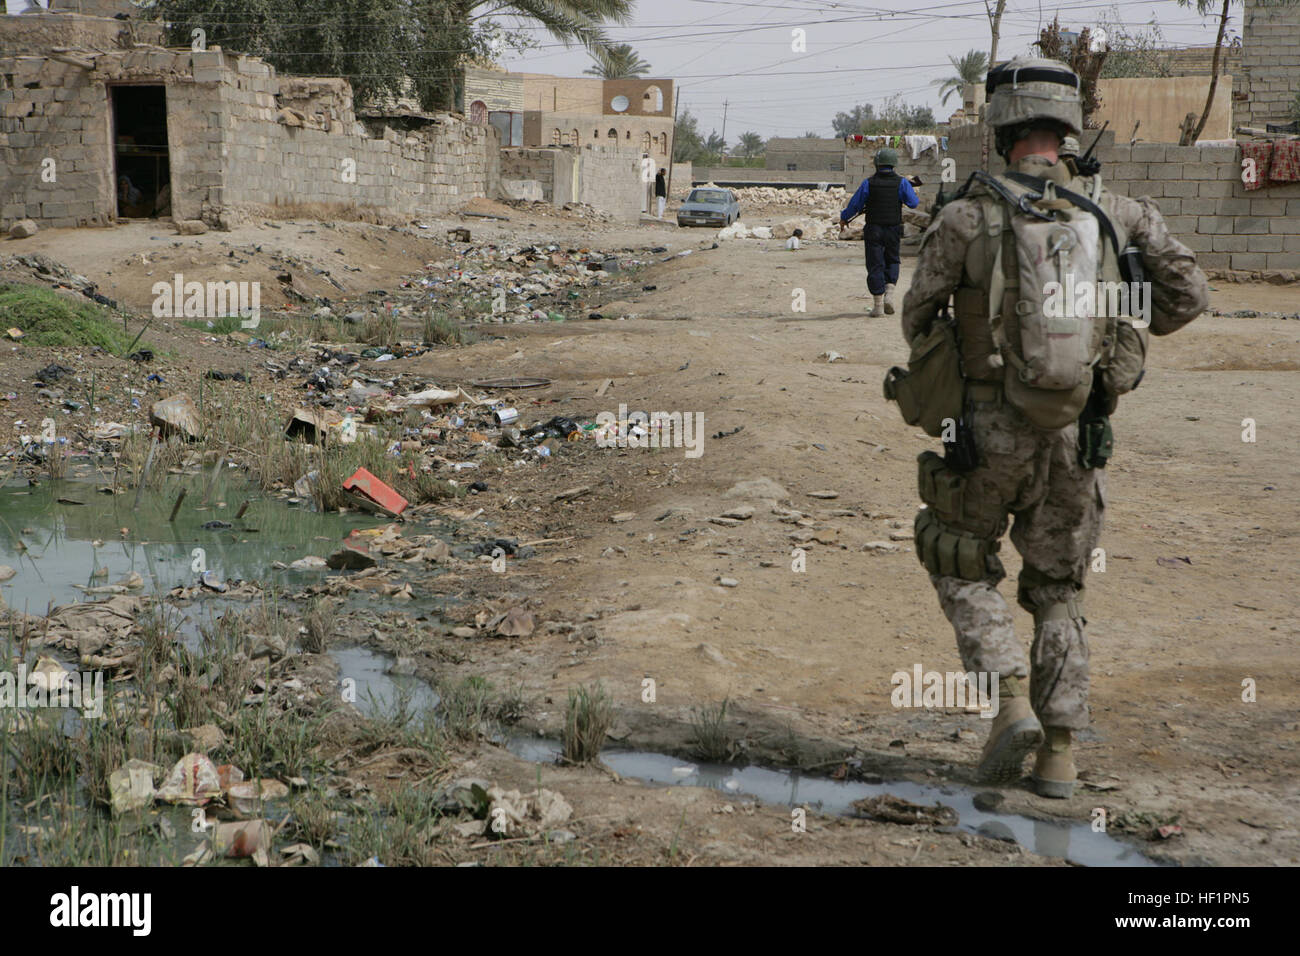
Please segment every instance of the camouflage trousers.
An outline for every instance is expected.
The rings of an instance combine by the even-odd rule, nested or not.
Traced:
[[[1018,584],[1018,603],[1036,617],[1028,667],[1023,647],[1014,632],[1012,612],[997,586],[1006,574],[998,557],[990,556],[982,580],[931,574],[943,611],[954,628],[965,670],[1030,678],[1030,700],[1043,725],[1083,730],[1088,724],[1089,654],[1081,606],[1084,576],[1101,531],[1105,502],[1105,471],[1085,468],[1077,461],[1077,426],[1073,424],[1054,432],[1034,429],[1015,408],[1007,405],[976,403],[971,420],[981,464],[965,476],[960,515],[940,515],[949,525],[987,539],[1001,540],[1013,516],[1010,539],[1024,561]]]

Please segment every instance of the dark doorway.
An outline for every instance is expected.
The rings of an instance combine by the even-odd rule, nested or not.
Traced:
[[[171,215],[169,158],[165,86],[161,85],[124,85],[110,87],[113,121],[115,172],[114,176],[117,216],[128,218],[152,218]]]

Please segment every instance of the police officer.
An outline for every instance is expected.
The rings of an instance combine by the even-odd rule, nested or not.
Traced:
[[[952,299],[963,371],[963,422],[974,448],[973,457],[922,455],[921,496],[928,506],[918,515],[916,552],[927,568],[967,670],[1000,674],[999,707],[978,765],[981,779],[997,783],[1018,782],[1028,753],[1038,750],[1031,779],[1039,795],[1070,798],[1077,778],[1071,751],[1072,733],[1088,727],[1089,667],[1082,600],[1085,574],[1101,530],[1106,498],[1103,466],[1109,450],[1109,415],[1119,395],[1140,380],[1146,342],[1141,322],[1105,326],[1113,337],[1094,336],[1090,345],[1105,356],[1080,384],[1099,420],[1080,418],[1043,428],[1041,413],[1029,400],[1034,371],[1024,366],[1025,340],[1009,341],[1006,329],[1026,312],[1014,222],[1070,221],[1082,230],[1095,220],[1098,273],[1118,279],[1117,270],[1143,271],[1148,284],[1150,333],[1171,334],[1195,318],[1208,304],[1208,283],[1190,250],[1170,235],[1155,202],[1107,193],[1095,179],[1077,180],[1057,157],[1065,138],[1079,135],[1082,121],[1078,75],[1058,61],[1024,58],[997,67],[988,73],[986,120],[995,128],[997,153],[1008,163],[1007,174],[977,182],[938,213],[922,239],[914,276],[902,305],[902,331],[907,340],[929,333]],[[997,587],[1006,573],[996,553],[1012,517],[1011,541],[1023,558],[1017,602],[1034,617],[1034,638],[1028,660],[1014,632],[1012,612]],[[1100,218],[1064,193],[1091,195]],[[1103,216],[1117,234],[1112,250]],[[1126,247],[1136,247],[1129,258],[1115,252]]]
[[[901,206],[918,207],[919,199],[911,183],[895,171],[899,156],[893,148],[885,147],[876,152],[874,159],[876,173],[863,181],[853,196],[847,208],[839,214],[840,228],[865,209],[865,224],[863,232],[869,291],[873,297],[872,318],[894,313],[893,293],[899,276],[901,239],[903,234]]]

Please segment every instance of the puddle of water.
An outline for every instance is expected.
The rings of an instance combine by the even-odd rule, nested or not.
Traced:
[[[103,599],[106,595],[88,595],[77,588],[110,584],[135,571],[144,578],[146,591],[164,593],[173,587],[197,583],[195,549],[202,548],[204,565],[221,579],[293,581],[322,576],[325,572],[272,571],[273,561],[291,562],[306,555],[324,556],[336,549],[351,529],[373,527],[385,522],[364,514],[317,513],[261,497],[255,487],[238,480],[220,482],[208,506],[199,511],[207,486],[204,478],[185,479],[188,492],[174,523],[167,520],[182,485],[181,479],[142,495],[139,509],[133,509],[134,493],[112,496],[97,494],[93,484],[69,481],[51,482],[33,489],[0,488],[0,563],[12,566],[18,574],[0,585],[0,596],[14,609],[41,615],[51,605]],[[216,520],[231,523],[230,529],[203,529],[202,524]],[[254,498],[243,519],[234,519],[241,502]],[[82,501],[82,505],[59,504],[59,496]]]
[[[355,680],[356,698],[353,704],[368,718],[384,713],[392,714],[401,695],[407,695],[406,712],[417,717],[437,707],[440,702],[438,694],[424,681],[412,675],[393,674],[388,672],[394,660],[386,655],[361,646],[330,648],[326,652],[340,665],[340,679],[350,678]]]
[[[660,753],[633,751],[606,751],[600,756],[603,762],[622,776],[660,785],[705,787],[730,794],[752,796],[768,804],[805,805],[832,814],[852,814],[852,801],[889,794],[926,806],[940,802],[958,811],[960,829],[978,833],[982,827],[1010,835],[1024,848],[1042,856],[1061,858],[1086,866],[1156,866],[1135,848],[1102,833],[1093,832],[1088,824],[1037,820],[1013,814],[980,811],[972,804],[976,791],[954,786],[935,787],[903,781],[880,784],[834,780],[820,776],[808,776],[795,771],[701,763]],[[552,762],[563,752],[559,743],[548,739],[515,737],[506,742],[510,752],[531,762]]]

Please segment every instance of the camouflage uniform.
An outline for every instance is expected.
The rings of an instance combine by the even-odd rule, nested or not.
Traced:
[[[1006,574],[999,559],[991,555],[982,581],[931,574],[942,608],[954,628],[965,669],[998,672],[1004,677],[1030,675],[1030,699],[1041,724],[1080,730],[1088,725],[1088,650],[1081,607],[1085,573],[1100,535],[1105,507],[1105,472],[1079,464],[1076,423],[1053,431],[1036,428],[992,386],[971,403],[970,420],[980,464],[967,474],[959,530],[990,540],[1000,540],[1014,516],[1010,539],[1025,561],[1018,583],[1019,605],[1035,615],[1035,636],[1028,663],[1013,628],[1012,612],[996,587]],[[983,271],[984,214],[977,199],[961,199],[948,204],[926,232],[902,312],[902,331],[908,341],[925,332],[959,286],[987,290],[990,284]],[[1160,336],[1179,329],[1206,308],[1208,284],[1190,251],[1170,235],[1154,202],[1103,193],[1100,202],[1115,223],[1140,250],[1151,288],[1151,332]],[[958,315],[967,378],[992,383],[999,379],[985,332]],[[1087,192],[1090,180],[1071,179],[1065,166],[1031,155],[1010,169],[1059,182],[1078,193]]]

